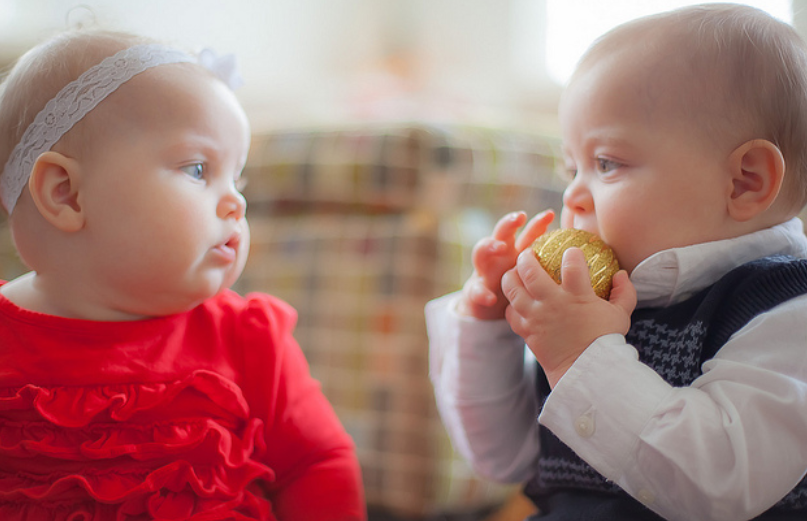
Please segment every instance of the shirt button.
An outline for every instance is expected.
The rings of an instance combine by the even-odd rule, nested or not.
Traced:
[[[587,415],[582,415],[577,418],[574,423],[574,428],[578,435],[584,438],[588,438],[593,435],[595,430],[594,421],[592,417]]]
[[[651,505],[655,500],[654,494],[650,491],[646,489],[641,489],[637,494],[637,498],[642,504],[647,505]]]

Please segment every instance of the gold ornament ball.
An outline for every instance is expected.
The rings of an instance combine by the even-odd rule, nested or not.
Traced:
[[[553,279],[559,284],[561,283],[561,264],[564,251],[571,247],[580,248],[584,253],[589,269],[592,287],[597,295],[605,300],[609,298],[612,286],[612,278],[620,270],[618,262],[612,249],[596,235],[582,230],[572,229],[559,229],[543,234],[533,243],[532,248],[541,265]]]

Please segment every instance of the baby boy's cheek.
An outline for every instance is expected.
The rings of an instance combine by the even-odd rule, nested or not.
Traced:
[[[573,213],[564,205],[561,211],[560,222],[560,228],[572,228],[574,223],[573,222]]]

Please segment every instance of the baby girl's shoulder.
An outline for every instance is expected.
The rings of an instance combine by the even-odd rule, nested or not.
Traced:
[[[257,292],[249,293],[243,296],[232,290],[225,290],[205,302],[198,308],[198,312],[223,325],[235,324],[241,327],[262,329],[267,327],[285,329],[292,329],[296,323],[297,317],[297,311],[287,303],[280,299],[269,294]]]

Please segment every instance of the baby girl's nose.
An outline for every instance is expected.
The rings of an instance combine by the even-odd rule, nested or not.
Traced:
[[[231,190],[220,199],[217,209],[217,213],[220,218],[227,218],[231,217],[237,219],[243,218],[245,215],[247,203],[243,195],[236,190]]]

